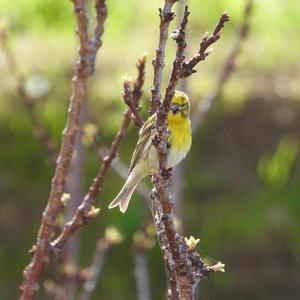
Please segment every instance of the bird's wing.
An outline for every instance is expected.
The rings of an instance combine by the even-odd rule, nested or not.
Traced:
[[[153,134],[153,130],[155,129],[156,123],[156,114],[153,114],[144,124],[140,130],[139,134],[139,138],[135,149],[132,157],[129,169],[129,175],[135,166],[137,162],[140,158],[142,158],[145,147],[148,141],[152,138]]]

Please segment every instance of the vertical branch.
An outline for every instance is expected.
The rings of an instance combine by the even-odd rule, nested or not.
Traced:
[[[208,54],[207,49],[210,45],[218,40],[220,36],[220,31],[229,18],[226,12],[222,15],[215,29],[211,35],[206,34],[200,43],[200,51],[189,61],[184,63],[184,51],[186,47],[185,36],[185,30],[188,20],[189,12],[187,6],[179,29],[171,35],[177,43],[177,49],[170,78],[162,104],[158,107],[156,128],[157,134],[153,142],[158,149],[160,175],[151,177],[155,187],[152,193],[152,211],[161,248],[163,250],[165,263],[170,275],[170,288],[169,295],[170,299],[175,299],[188,300],[193,299],[194,290],[200,278],[207,275],[214,270],[214,267],[207,267],[203,263],[196,248],[197,241],[193,238],[185,240],[182,236],[177,233],[174,224],[174,218],[173,211],[174,199],[170,190],[170,171],[166,169],[166,164],[168,151],[167,144],[168,133],[166,123],[166,118],[175,89],[179,79],[186,77],[195,72],[194,68],[198,62],[205,59]]]
[[[156,55],[152,62],[154,70],[154,74],[153,85],[151,89],[152,95],[150,111],[151,115],[156,112],[159,105],[161,101],[161,96],[160,92],[161,88],[162,77],[164,65],[165,51],[166,42],[168,37],[168,31],[169,25],[175,16],[175,14],[171,11],[174,4],[177,0],[165,0],[163,9],[159,9],[160,24],[159,37],[159,41],[158,46],[156,50]]]
[[[166,118],[166,115],[169,110],[170,104],[175,91],[175,87],[177,86],[179,78],[181,77],[181,71],[183,62],[185,58],[184,53],[185,49],[187,45],[185,39],[185,31],[188,21],[188,17],[190,13],[186,5],[185,8],[183,19],[178,30],[174,31],[170,36],[175,40],[177,44],[177,48],[175,58],[173,62],[173,66],[168,86],[167,87],[164,98],[163,103],[159,108],[158,120],[159,119]]]
[[[87,86],[89,77],[93,75],[95,61],[97,52],[90,42],[88,34],[88,19],[86,11],[86,1],[82,0],[73,0],[78,29],[78,34],[80,42],[79,55],[79,59],[73,80],[73,89],[68,111],[67,123],[63,133],[62,142],[59,157],[56,163],[55,173],[52,182],[51,189],[46,208],[45,208],[40,228],[37,236],[37,240],[31,251],[33,256],[31,262],[26,268],[23,273],[24,277],[21,289],[21,300],[34,299],[39,289],[39,283],[42,272],[45,266],[49,262],[50,256],[50,242],[56,222],[56,218],[62,205],[61,198],[64,191],[65,180],[68,173],[72,156],[75,139],[79,129],[79,122],[81,109],[84,102],[87,98]],[[104,11],[106,12],[105,1],[100,1],[104,7]],[[103,16],[105,20],[106,13]]]

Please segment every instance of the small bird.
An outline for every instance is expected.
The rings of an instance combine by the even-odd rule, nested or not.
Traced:
[[[132,157],[127,180],[119,193],[113,201],[109,204],[109,209],[119,206],[121,212],[125,213],[132,195],[139,182],[146,176],[153,172],[157,172],[159,168],[158,149],[153,145],[152,140],[156,133],[156,123],[157,115],[153,114],[144,124],[140,130],[139,134],[139,138]],[[168,143],[167,168],[171,168],[178,164],[181,160],[185,158],[191,146],[191,124],[189,116],[190,106],[188,95],[180,91],[175,91],[174,95],[171,102],[170,109],[167,116],[167,125],[169,132]]]

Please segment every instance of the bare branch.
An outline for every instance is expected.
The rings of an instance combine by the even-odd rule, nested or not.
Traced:
[[[182,78],[190,76],[191,74],[197,72],[194,68],[199,62],[205,60],[208,55],[209,55],[211,51],[208,48],[220,38],[221,30],[224,27],[225,23],[229,21],[229,16],[227,12],[224,12],[211,35],[207,32],[204,35],[200,43],[200,48],[197,54],[188,61],[187,62],[183,62],[182,66],[181,75]]]
[[[136,66],[138,73],[136,80],[135,80],[133,89],[132,94],[134,104],[137,106],[139,105],[139,101],[141,97],[143,92],[142,89],[144,84],[145,78],[145,68],[148,54],[147,53],[143,53],[141,57],[138,61],[136,65]]]
[[[160,94],[162,78],[162,74],[164,66],[165,49],[166,43],[168,36],[168,31],[169,25],[172,20],[176,15],[171,11],[172,7],[177,0],[165,0],[163,9],[159,9],[160,23],[160,27],[159,42],[158,46],[156,50],[156,55],[152,62],[154,70],[154,74],[153,85],[151,89],[152,95],[150,113],[151,115],[156,112],[157,109],[160,104],[161,100],[161,94]]]
[[[94,30],[94,38],[93,43],[95,48],[94,49],[95,52],[98,52],[97,51],[102,45],[101,37],[102,37],[104,30],[104,23],[107,16],[107,8],[105,2],[105,0],[95,0],[96,21],[96,24]]]
[[[54,164],[56,157],[56,148],[55,143],[46,129],[42,124],[39,119],[36,113],[35,108],[36,101],[27,91],[25,87],[25,78],[18,72],[18,68],[16,60],[13,52],[9,46],[7,42],[7,38],[5,30],[1,30],[0,35],[0,44],[3,52],[7,61],[10,73],[14,79],[17,85],[17,91],[19,96],[23,102],[26,109],[29,117],[33,126],[33,133],[36,138],[40,141],[49,157]]]
[[[63,132],[62,144],[58,160],[57,160],[55,173],[52,182],[51,190],[43,216],[36,243],[33,247],[31,252],[33,256],[31,262],[26,268],[24,272],[24,279],[21,288],[21,295],[20,299],[25,300],[34,299],[39,289],[39,281],[43,270],[46,264],[49,263],[51,250],[50,243],[53,231],[56,224],[56,218],[62,206],[61,199],[64,189],[65,182],[69,169],[72,156],[75,139],[79,129],[79,122],[81,109],[83,104],[87,97],[87,85],[89,77],[93,75],[95,58],[97,51],[93,51],[88,35],[88,19],[86,11],[86,1],[82,0],[74,0],[74,9],[78,27],[78,34],[80,42],[79,59],[73,80],[73,90],[68,111],[68,117],[66,126]]]

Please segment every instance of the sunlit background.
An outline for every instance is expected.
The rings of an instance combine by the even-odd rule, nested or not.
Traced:
[[[201,282],[197,299],[272,300],[300,299],[300,161],[299,157],[300,137],[300,17],[300,2],[293,0],[256,0],[254,5],[249,36],[243,43],[237,62],[237,70],[225,84],[222,94],[201,127],[193,133],[193,147],[186,161],[182,179],[183,191],[180,201],[183,231],[186,236],[192,235],[201,239],[199,248],[209,262],[223,261],[226,265],[226,271]],[[23,269],[30,260],[29,250],[34,242],[49,191],[53,168],[41,144],[33,135],[30,119],[16,88],[16,83],[9,70],[6,57],[0,53],[0,299],[16,299]],[[66,117],[66,110],[71,91],[71,81],[78,47],[72,1],[56,0],[0,0],[0,22],[16,59],[19,72],[25,77],[26,90],[36,101],[35,112],[57,143],[58,148]],[[149,53],[142,106],[142,113],[146,118],[153,75],[151,62],[158,40],[158,7],[163,5],[163,0],[108,0],[108,13],[102,47],[99,52],[95,77],[90,81],[88,120],[98,129],[97,138],[102,145],[109,146],[120,124],[125,106],[121,94],[123,73],[136,74],[135,63],[145,50]],[[93,299],[137,299],[134,265],[133,236],[143,225],[150,212],[137,192],[125,216],[116,210],[110,211],[106,207],[122,186],[123,180],[111,169],[95,205],[101,208],[100,215],[80,232],[79,267],[89,267],[97,241],[103,236],[106,226],[113,225],[123,234],[123,241],[109,249]],[[189,0],[191,13],[187,33],[188,46],[187,58],[198,51],[199,42],[204,32],[211,31],[222,13],[227,10],[231,18],[213,52],[206,60],[198,65],[198,72],[187,80],[186,88],[192,102],[192,113],[200,101],[215,90],[220,71],[235,39],[237,30],[243,19],[245,0]],[[146,252],[149,268],[151,299],[165,299],[166,287],[165,273],[160,248],[156,244]],[[82,181],[86,192],[101,163],[93,145],[86,141],[84,174]],[[49,283],[59,283],[61,274],[57,260],[45,271],[40,299],[55,299],[49,293]],[[136,141],[137,129],[132,123],[120,150],[120,157],[127,166]],[[167,81],[175,48],[174,42],[169,41],[167,48],[164,87]],[[177,19],[171,26],[171,30],[176,28]]]

